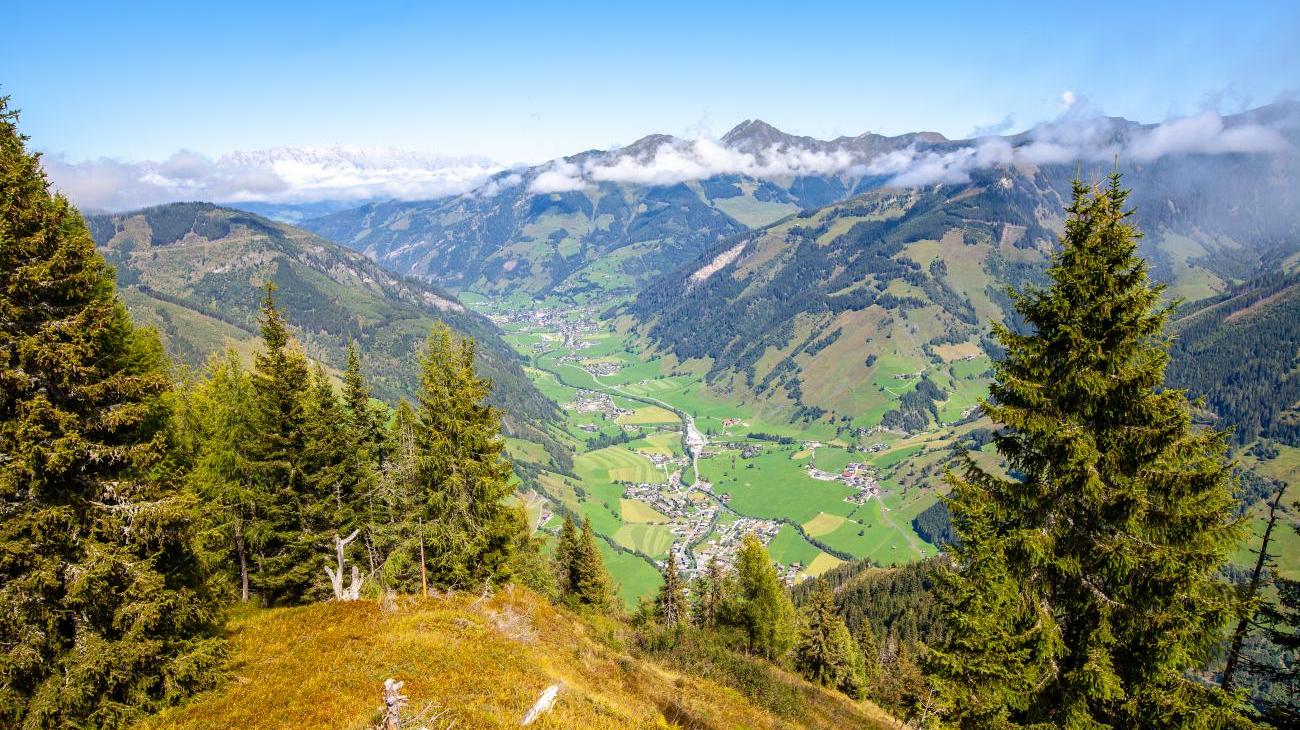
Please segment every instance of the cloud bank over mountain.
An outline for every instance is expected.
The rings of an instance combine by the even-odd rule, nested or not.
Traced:
[[[966,182],[977,169],[1115,159],[1149,162],[1171,154],[1296,153],[1290,141],[1300,127],[1300,115],[1294,102],[1267,108],[1281,113],[1223,116],[1213,110],[1155,125],[1143,125],[1103,115],[1076,94],[1062,95],[1062,114],[1019,135],[997,136],[1011,125],[1008,119],[970,140],[952,141],[927,133],[889,137],[869,134],[827,141],[788,135],[760,122],[745,122],[720,139],[705,134],[691,140],[657,135],[624,147],[554,160],[531,168],[510,169],[483,158],[455,158],[383,148],[281,148],[228,154],[215,160],[185,149],[162,161],[128,162],[104,159],[73,163],[56,155],[43,158],[50,179],[76,203],[88,209],[122,210],[176,200],[303,202],[327,200],[428,200],[468,193],[486,197],[522,184],[533,194],[572,192],[600,183],[668,185],[726,175],[763,180],[808,176],[880,177],[885,185],[907,187]]]
[[[464,193],[480,187],[504,167],[484,158],[450,157],[385,148],[317,147],[279,148],[227,154],[215,160],[194,151],[181,150],[162,161],[128,162],[106,159],[73,162],[59,156],[44,155],[42,163],[52,183],[77,204],[88,209],[118,211],[178,200],[195,200],[224,202],[269,201],[288,203],[328,200],[433,199]]]

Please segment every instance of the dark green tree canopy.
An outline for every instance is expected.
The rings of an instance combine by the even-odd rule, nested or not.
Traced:
[[[6,99],[0,99],[0,455],[0,679],[0,725],[11,727],[119,727],[211,684],[222,661],[223,641],[214,634],[217,606],[206,569],[194,547],[195,501],[179,487],[169,455],[167,392],[170,388],[160,344],[153,332],[135,329],[115,293],[113,274],[95,248],[79,213],[60,195],[51,195],[37,156],[27,153]]]
[[[1076,181],[1060,250],[1049,270],[1050,287],[1021,293],[1015,305],[1032,331],[1023,334],[996,324],[993,331],[1008,354],[995,366],[995,380],[982,409],[1001,427],[995,443],[1015,477],[988,472],[968,460],[964,476],[954,478],[950,504],[961,543],[955,550],[958,568],[949,585],[951,643],[934,657],[948,689],[954,721],[963,726],[1050,724],[1073,727],[1168,727],[1213,717],[1232,722],[1229,698],[1186,678],[1186,671],[1200,665],[1216,642],[1233,603],[1218,573],[1241,532],[1231,518],[1233,503],[1223,433],[1193,427],[1183,391],[1162,388],[1168,345],[1162,333],[1169,309],[1160,303],[1162,288],[1148,283],[1145,262],[1135,253],[1139,234],[1132,226],[1118,174],[1096,192]]]

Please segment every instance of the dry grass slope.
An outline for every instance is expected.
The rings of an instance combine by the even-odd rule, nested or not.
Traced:
[[[597,729],[604,728],[900,728],[880,709],[807,684],[793,675],[765,667],[787,702],[779,718],[735,690],[703,678],[676,673],[626,648],[627,627],[609,619],[584,620],[517,588],[480,602],[473,596],[460,595],[424,600],[400,599],[395,610],[383,611],[377,602],[332,603],[287,609],[245,611],[235,614],[229,624],[233,677],[221,688],[151,720],[145,727],[193,730],[211,728],[367,728],[378,720],[382,682],[389,676],[403,681],[409,701],[407,727],[514,728],[546,687],[559,682],[564,686],[553,710],[532,727]],[[789,697],[796,698],[797,716],[791,717]]]

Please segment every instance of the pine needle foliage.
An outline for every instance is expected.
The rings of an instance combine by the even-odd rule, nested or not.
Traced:
[[[511,466],[505,458],[499,411],[485,403],[492,383],[478,376],[475,367],[476,344],[472,338],[461,338],[443,323],[435,323],[427,339],[421,361],[422,387],[414,436],[415,471],[413,488],[416,511],[428,529],[426,556],[430,583],[446,587],[468,589],[509,579],[514,549],[526,536],[526,522],[520,506],[505,503],[513,492]]]
[[[113,272],[98,253],[81,216],[62,195],[51,195],[37,155],[28,153],[6,99],[0,99],[0,726],[34,728],[124,726],[213,683],[222,663],[224,642],[213,631],[219,614],[207,571],[196,548],[196,502],[179,484],[170,460],[166,364],[156,333],[135,328],[115,293]]]
[[[952,641],[932,655],[953,724],[962,727],[1050,726],[1072,728],[1230,726],[1241,721],[1230,697],[1188,678],[1187,671],[1203,665],[1232,609],[1233,595],[1220,580],[1219,569],[1239,539],[1223,433],[1194,427],[1184,392],[1162,388],[1169,344],[1162,331],[1171,308],[1161,305],[1162,287],[1150,284],[1118,173],[1102,188],[1091,189],[1076,180],[1060,249],[1049,270],[1050,286],[1017,295],[1016,308],[1032,331],[1026,334],[995,324],[994,333],[1006,352],[982,410],[1001,427],[995,442],[1013,477],[990,474],[968,459],[962,476],[952,476],[950,507],[961,542],[955,549],[957,569],[946,580]]]

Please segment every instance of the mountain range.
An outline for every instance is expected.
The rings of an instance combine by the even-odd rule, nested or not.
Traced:
[[[123,297],[137,320],[157,327],[171,355],[196,369],[213,353],[231,345],[247,353],[256,345],[261,289],[268,281],[276,284],[276,298],[307,355],[336,372],[343,368],[349,340],[357,341],[376,396],[391,402],[417,393],[417,353],[434,320],[441,320],[460,333],[477,339],[481,369],[496,383],[492,400],[505,411],[511,430],[529,433],[555,416],[555,406],[535,389],[521,369],[521,362],[490,321],[466,308],[456,297],[424,281],[393,274],[363,256],[303,230],[249,213],[206,203],[177,203],[116,215],[89,216],[87,223],[96,242],[116,270]]]
[[[1152,126],[1111,117],[1069,116],[1016,135],[952,141],[930,131],[891,136],[868,134],[825,141],[787,134],[759,120],[745,121],[717,140],[652,135],[610,151],[592,150],[527,168],[501,171],[470,193],[434,200],[377,202],[302,221],[303,227],[363,252],[393,270],[425,278],[449,288],[499,295],[580,297],[593,292],[629,292],[712,249],[735,234],[768,226],[790,215],[822,208],[874,190],[969,184],[978,175],[1042,178],[1058,197],[1080,161],[1094,173],[1116,161],[1143,198],[1135,201],[1146,225],[1197,239],[1166,256],[1168,267],[1185,266],[1184,255],[1210,255],[1227,244],[1218,238],[1250,239],[1253,246],[1289,236],[1296,227],[1295,151],[1300,127],[1300,104],[1281,103],[1226,117],[1209,114]],[[1218,290],[1212,280],[1189,294],[1206,295]],[[1045,217],[1057,216],[1058,205],[1044,208]]]

